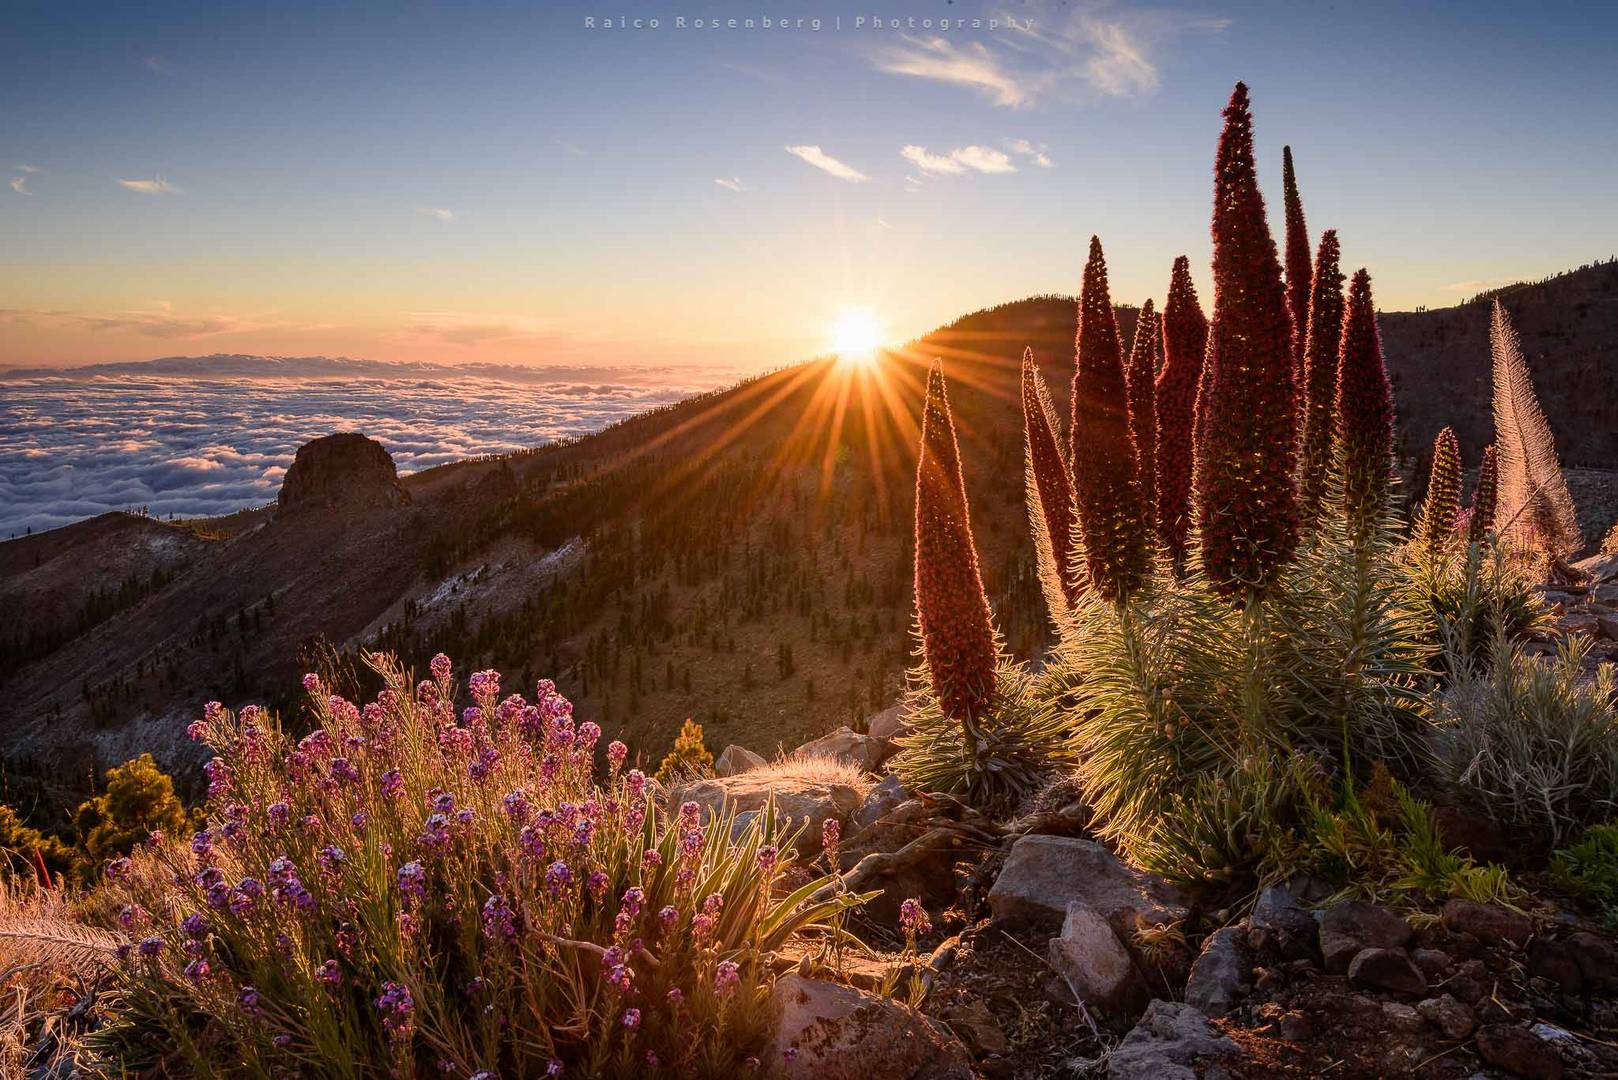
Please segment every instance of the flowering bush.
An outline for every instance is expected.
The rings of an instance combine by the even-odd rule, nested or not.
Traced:
[[[859,899],[845,894],[807,904],[822,878],[782,899],[773,887],[790,865],[791,837],[777,837],[772,812],[733,838],[730,818],[705,823],[694,803],[664,815],[621,742],[608,746],[605,781],[596,779],[597,724],[575,722],[569,702],[543,681],[533,701],[501,695],[499,674],[479,671],[466,681],[472,702],[457,715],[448,659],[438,656],[430,679],[413,688],[391,659],[371,658],[387,687],[363,708],[327,692],[315,675],[304,678],[318,726],[296,743],[256,707],[233,713],[212,703],[190,733],[213,750],[206,826],[189,839],[165,841],[110,864],[102,898],[132,937],[120,964],[121,1018],[96,1040],[114,1070],[151,1064],[153,1045],[176,1051],[205,1075],[594,1076],[736,1074],[769,1033],[767,954]]]

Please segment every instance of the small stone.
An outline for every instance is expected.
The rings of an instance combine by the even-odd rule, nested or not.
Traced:
[[[1533,933],[1533,923],[1527,916],[1498,905],[1487,905],[1462,899],[1452,899],[1445,904],[1441,914],[1441,924],[1453,933],[1467,933],[1483,942],[1504,941],[1519,947],[1525,944]]]
[[[966,1042],[976,1055],[981,1056],[1004,1054],[1010,1046],[1000,1025],[983,1001],[978,1000],[944,1010],[943,1018],[952,1030]]]
[[[860,734],[843,724],[837,730],[797,748],[791,756],[801,758],[832,758],[857,767],[867,772],[874,772],[897,750],[890,740]]]
[[[1313,957],[1316,953],[1317,925],[1314,918],[1300,904],[1292,892],[1280,885],[1272,885],[1263,890],[1249,919],[1249,924],[1254,932],[1254,948],[1262,948],[1266,944],[1273,944],[1286,959],[1303,959]]]
[[[1396,1002],[1387,1002],[1382,1005],[1382,1013],[1387,1026],[1392,1030],[1408,1034],[1418,1033],[1424,1030],[1425,1022],[1423,1017],[1416,1007]]]
[[[867,719],[866,726],[867,733],[871,736],[880,739],[891,740],[904,733],[906,729],[902,715],[902,706],[895,705],[873,715]]]
[[[1209,936],[1192,968],[1185,990],[1185,1001],[1211,1018],[1222,1018],[1232,1010],[1250,984],[1251,966],[1241,939],[1241,931],[1235,927],[1225,927]]]
[[[1347,902],[1334,906],[1325,912],[1319,928],[1319,940],[1327,971],[1333,974],[1344,974],[1359,951],[1370,948],[1395,949],[1403,946],[1411,939],[1412,929],[1404,919],[1387,908],[1360,902]]]
[[[1202,1013],[1185,1003],[1153,1000],[1142,1018],[1107,1058],[1107,1080],[1196,1080],[1198,1065],[1237,1050],[1237,1044],[1219,1033]]]
[[[1276,1021],[1275,1030],[1277,1036],[1285,1041],[1297,1044],[1304,1044],[1310,1042],[1314,1036],[1313,1026],[1305,1014],[1295,1009],[1281,1015]]]
[[[1056,930],[1065,918],[1070,903],[1075,901],[1104,916],[1117,934],[1124,938],[1140,925],[1160,925],[1182,921],[1190,913],[1181,893],[1164,879],[1126,866],[1102,845],[1091,840],[1031,834],[1016,841],[988,896],[989,904],[997,920],[1008,926],[1031,926]]]
[[[716,776],[723,777],[733,776],[766,766],[767,762],[762,756],[732,743],[726,747],[714,764],[714,772]]]
[[[1347,972],[1350,983],[1357,987],[1406,995],[1417,995],[1425,992],[1427,988],[1426,980],[1421,971],[1404,951],[1392,948],[1368,948],[1360,951],[1353,959]]]
[[[1585,986],[1584,970],[1576,950],[1571,944],[1545,938],[1536,938],[1529,945],[1527,956],[1527,971],[1530,976],[1548,980],[1559,985],[1564,992],[1572,994],[1580,993]]]
[[[1479,1056],[1487,1063],[1529,1080],[1560,1080],[1565,1071],[1564,1063],[1554,1047],[1524,1027],[1516,1024],[1490,1024],[1478,1032],[1476,1043]]]
[[[1441,950],[1429,948],[1419,948],[1412,951],[1412,958],[1430,981],[1440,981],[1454,968],[1454,962],[1448,953]]]
[[[1424,1019],[1451,1041],[1462,1041],[1476,1029],[1476,1020],[1471,1010],[1448,993],[1437,997],[1423,1000],[1416,1007]]]
[[[896,775],[890,774],[874,787],[861,806],[852,816],[852,824],[860,829],[870,826],[907,801],[908,796],[902,783]]]
[[[1087,1004],[1111,1010],[1125,1006],[1140,993],[1140,980],[1130,956],[1104,916],[1074,901],[1069,904],[1061,935],[1050,939],[1048,949],[1051,964],[1066,980],[1078,998]]]
[[[1608,994],[1618,991],[1618,945],[1611,940],[1586,931],[1581,931],[1570,935],[1567,941],[1579,963],[1587,985],[1597,993]]]

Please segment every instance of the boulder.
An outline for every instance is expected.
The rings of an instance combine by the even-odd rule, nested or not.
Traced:
[[[890,774],[874,787],[852,817],[852,825],[858,829],[863,829],[873,824],[907,801],[908,795],[898,777]]]
[[[1121,940],[1128,941],[1138,926],[1168,924],[1183,920],[1189,911],[1180,892],[1161,878],[1127,867],[1099,843],[1082,839],[1032,834],[1016,841],[988,897],[995,918],[1005,924],[1059,931],[1073,902],[1102,915]]]
[[[882,1075],[911,1080],[973,1080],[970,1054],[960,1040],[919,1013],[891,999],[830,982],[806,978],[795,973],[784,976],[775,984],[774,1003],[779,1011],[773,1060],[781,1065],[781,1076],[795,1080],[868,1080],[879,1062]]]
[[[400,506],[409,504],[410,498],[399,482],[394,461],[380,443],[359,433],[345,432],[317,438],[300,447],[285,474],[276,499],[281,509],[306,508]]]
[[[1228,1014],[1250,987],[1252,966],[1239,928],[1231,926],[1218,930],[1207,938],[1200,954],[1192,967],[1185,991],[1185,1001],[1209,1017],[1217,1019]]]
[[[1409,924],[1398,914],[1384,907],[1355,901],[1337,904],[1324,913],[1319,926],[1319,942],[1328,973],[1343,975],[1358,953],[1368,948],[1399,949],[1409,942],[1413,932]]]
[[[721,777],[729,777],[764,767],[768,763],[762,756],[737,745],[731,744],[726,746],[713,766],[715,775]]]
[[[1478,1031],[1476,1045],[1478,1054],[1487,1063],[1526,1080],[1560,1080],[1565,1071],[1564,1063],[1554,1047],[1524,1026],[1516,1024],[1491,1024]]]
[[[854,766],[866,772],[874,772],[897,750],[890,740],[856,733],[846,724],[827,735],[798,747],[792,756],[833,758]]]
[[[1416,1007],[1424,1019],[1451,1041],[1459,1041],[1468,1037],[1476,1029],[1476,1019],[1471,1009],[1447,993],[1437,997],[1423,1000]]]
[[[711,815],[717,815],[728,802],[740,812],[762,809],[773,797],[781,826],[807,824],[799,840],[802,854],[811,855],[819,853],[822,824],[830,817],[844,822],[863,803],[863,792],[856,787],[772,768],[728,777],[701,779],[670,788],[667,805],[673,809],[688,801],[696,803]]]
[[[1450,899],[1441,911],[1441,922],[1444,928],[1454,933],[1465,933],[1485,942],[1500,940],[1521,947],[1533,934],[1533,923],[1527,916],[1498,905],[1488,905],[1462,899]]]
[[[867,733],[872,737],[890,740],[894,739],[906,732],[907,726],[903,720],[903,707],[897,704],[870,716],[867,721]]]
[[[1317,948],[1317,924],[1315,919],[1299,902],[1296,895],[1285,886],[1273,885],[1263,890],[1249,919],[1250,937],[1256,946],[1272,945],[1287,959],[1301,960],[1314,958]]]
[[[1087,1004],[1111,1011],[1127,1007],[1132,998],[1144,997],[1140,977],[1129,954],[1105,917],[1077,902],[1069,903],[1060,936],[1049,939],[1048,952],[1051,965],[1066,981],[1076,996]]]
[[[1189,1004],[1154,999],[1142,1018],[1107,1058],[1107,1080],[1197,1080],[1197,1064],[1237,1051],[1236,1043],[1217,1032],[1206,1016]]]
[[[1427,982],[1421,971],[1403,950],[1394,948],[1366,948],[1355,955],[1347,970],[1350,983],[1359,988],[1406,995],[1418,995],[1427,992]]]

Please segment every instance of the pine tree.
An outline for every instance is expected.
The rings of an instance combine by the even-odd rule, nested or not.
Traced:
[[[1034,361],[1031,349],[1025,349],[1022,363],[1021,394],[1025,427],[1027,501],[1046,600],[1053,613],[1070,605],[1079,588],[1073,539],[1073,484],[1070,467],[1061,446],[1055,411],[1047,386]]]
[[[1485,448],[1470,508],[1468,540],[1470,544],[1481,545],[1494,528],[1498,496],[1498,463],[1495,447],[1491,445]]]
[[[1294,382],[1301,395],[1304,377],[1307,328],[1312,291],[1311,256],[1305,217],[1297,185],[1290,146],[1284,146],[1283,152],[1286,282],[1289,310],[1292,320],[1292,349]]]
[[[1177,570],[1184,566],[1190,522],[1190,496],[1193,472],[1195,412],[1208,335],[1208,322],[1200,306],[1190,274],[1188,257],[1182,255],[1175,261],[1162,319],[1164,363],[1154,387],[1158,430],[1156,453],[1156,519],[1159,536]]]
[[[1294,475],[1296,423],[1291,351],[1291,324],[1280,262],[1266,222],[1264,202],[1256,181],[1251,118],[1246,86],[1238,82],[1225,112],[1225,127],[1217,150],[1213,223],[1215,293],[1213,323],[1200,396],[1194,486],[1203,568],[1217,589],[1226,596],[1261,595],[1291,558],[1298,538],[1297,491]]]
[[[942,367],[936,363],[930,372],[922,420],[915,509],[915,593],[923,656],[931,679],[932,690],[944,714],[967,725],[978,719],[994,695],[997,649],[972,534],[957,441],[948,402]]]
[[[1341,342],[1344,304],[1339,242],[1335,230],[1327,230],[1321,238],[1312,279],[1304,362],[1304,378],[1300,405],[1302,430],[1300,450],[1300,515],[1305,522],[1315,521],[1323,511],[1332,464],[1337,384],[1337,361]]]
[[[1126,374],[1130,433],[1136,452],[1136,477],[1146,512],[1151,517],[1156,504],[1156,451],[1158,436],[1158,421],[1155,396],[1155,387],[1160,321],[1149,298],[1140,310]]]
[[[1461,463],[1458,442],[1451,428],[1446,426],[1435,439],[1428,490],[1416,531],[1418,542],[1431,553],[1441,552],[1451,541],[1459,518],[1461,489]]]
[[[1070,433],[1077,509],[1090,583],[1104,599],[1114,600],[1132,591],[1143,578],[1150,560],[1146,517],[1136,473],[1136,455],[1129,428],[1128,401],[1121,341],[1108,289],[1106,266],[1099,238],[1092,237],[1080,298]]]
[[[1380,343],[1368,272],[1361,268],[1352,278],[1345,314],[1338,364],[1339,373],[1336,403],[1336,450],[1344,478],[1344,507],[1356,545],[1367,539],[1387,505],[1392,467],[1394,413],[1390,386]]]
[[[1576,510],[1561,469],[1549,423],[1537,399],[1517,336],[1498,297],[1494,303],[1491,325],[1493,364],[1493,405],[1498,453],[1499,485],[1497,518],[1501,532],[1515,536],[1559,565],[1583,543],[1576,520]]]

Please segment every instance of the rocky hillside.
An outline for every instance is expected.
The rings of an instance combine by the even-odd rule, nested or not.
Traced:
[[[171,767],[185,765],[184,724],[208,698],[291,707],[275,690],[318,662],[352,674],[360,648],[390,648],[419,668],[440,647],[476,666],[498,666],[526,686],[547,675],[608,731],[656,756],[688,715],[704,725],[715,750],[733,741],[767,752],[880,710],[893,700],[909,661],[911,485],[925,362],[938,355],[947,365],[987,587],[1009,647],[1024,656],[1042,649],[1046,631],[1018,483],[988,482],[1022,474],[1016,362],[1029,344],[1059,395],[1071,377],[1075,311],[1071,297],[1038,297],[974,313],[892,354],[876,373],[811,362],[640,416],[588,437],[500,459],[463,462],[397,480],[382,448],[355,435],[322,440],[301,450],[278,505],[204,523],[212,542],[185,533],[184,556],[121,606],[27,654],[11,649],[0,700],[0,743],[11,778],[46,777],[70,800],[92,771],[152,749]],[[1606,264],[1504,292],[1567,460],[1607,465],[1618,457],[1610,342],[1618,341],[1618,266]],[[1489,432],[1486,305],[1480,300],[1452,309],[1381,317],[1409,446],[1423,446],[1443,422],[1457,427],[1470,464]],[[60,609],[30,561],[48,558],[61,580],[86,582],[100,550],[70,542],[91,523],[0,545],[0,589],[28,610]],[[1595,505],[1610,506],[1611,474],[1581,473]],[[1611,509],[1585,523],[1592,540],[1611,526]],[[1135,312],[1120,311],[1127,341]]]

